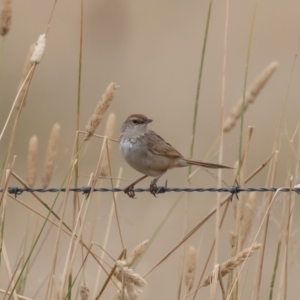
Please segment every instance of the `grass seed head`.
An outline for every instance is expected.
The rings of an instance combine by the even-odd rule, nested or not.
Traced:
[[[2,9],[1,13],[0,14],[0,33],[3,37],[4,36],[9,32],[11,26],[12,12],[11,0],[3,0]]]
[[[110,105],[114,97],[115,93],[115,91],[118,87],[116,83],[110,83],[106,90],[102,96],[102,98],[99,102],[95,108],[94,112],[88,121],[87,125],[86,126],[86,133],[85,140],[89,140],[90,138],[94,133],[96,129],[100,123],[104,114]]]
[[[126,261],[125,266],[127,267],[131,267],[144,252],[146,249],[147,245],[149,241],[150,240],[146,240],[144,241],[136,247],[135,247],[130,256]]]
[[[261,244],[256,243],[255,242],[253,246],[246,249],[237,254],[236,256],[229,259],[220,265],[220,274],[222,278],[233,270],[238,266],[242,264],[245,260],[253,255],[254,251],[255,251],[261,247]],[[202,285],[202,287],[209,285],[212,281],[213,277],[213,273],[212,273],[205,279]]]
[[[196,266],[197,253],[195,248],[191,246],[190,247],[188,251],[188,255],[186,268],[185,279],[185,283],[188,288],[188,290],[191,290],[192,287],[194,282]]]
[[[33,64],[39,64],[43,56],[45,50],[46,44],[46,34],[41,34],[38,38],[37,42],[36,42],[34,51],[30,58],[30,62]]]
[[[54,166],[54,163],[56,155],[58,141],[60,130],[60,126],[57,122],[53,127],[50,136],[48,143],[48,144],[44,166],[44,170],[42,178],[42,185],[45,189],[49,184],[53,173]]]
[[[89,288],[84,285],[81,285],[80,290],[80,299],[83,300],[89,300],[90,291]]]
[[[241,223],[241,228],[240,233],[241,243],[242,247],[245,243],[250,232],[251,227],[254,219],[255,218],[256,206],[256,192],[251,192],[247,200],[246,204],[243,208],[244,212],[243,213],[244,216]]]
[[[22,87],[22,88],[18,96],[16,103],[16,109],[20,109],[20,108],[24,107],[24,106],[26,102],[26,96],[27,96],[30,83],[31,79],[31,75],[27,78],[29,71],[31,70],[32,64],[30,61],[30,57],[32,56],[35,46],[36,45],[32,44],[29,49],[26,60],[24,65],[21,79],[18,90]],[[25,79],[27,81],[24,83]]]
[[[112,142],[109,140],[107,140],[106,143],[107,143],[107,147],[104,148],[104,152],[103,153],[101,166],[100,175],[106,177],[109,173],[109,163],[108,158],[109,160],[109,155],[111,151]],[[105,133],[104,135],[108,137],[108,138],[112,138],[114,134],[115,127],[116,121],[116,117],[114,113],[111,113],[109,116],[106,124]]]
[[[245,101],[241,98],[232,109],[229,117],[226,118],[224,122],[223,129],[224,132],[228,132],[235,126],[236,122],[240,117],[243,112],[243,101],[244,103],[244,112],[245,112],[250,104],[254,103],[255,100],[259,93],[263,88],[272,75],[278,67],[278,62],[274,61],[264,69],[262,73],[253,81],[246,91],[245,96]]]
[[[32,136],[29,142],[28,154],[27,159],[27,183],[29,187],[33,187],[34,184],[36,180],[37,168],[38,148],[38,139],[36,135]]]

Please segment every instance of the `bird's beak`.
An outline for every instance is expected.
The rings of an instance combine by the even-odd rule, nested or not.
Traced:
[[[146,124],[150,123],[154,120],[151,119],[147,119],[146,122]]]

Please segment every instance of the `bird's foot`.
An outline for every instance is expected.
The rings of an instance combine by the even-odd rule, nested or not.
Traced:
[[[154,180],[153,180],[150,185],[150,192],[154,197],[158,197],[156,195],[157,191],[157,187],[156,182],[158,181]]]
[[[130,184],[132,185],[130,185],[124,189],[124,193],[126,194],[131,198],[135,199],[134,185]]]

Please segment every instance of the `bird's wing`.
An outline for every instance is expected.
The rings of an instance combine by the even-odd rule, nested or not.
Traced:
[[[150,130],[147,132],[148,138],[148,148],[153,154],[167,156],[171,158],[182,158],[182,155],[173,147],[168,143],[161,137],[154,132]]]

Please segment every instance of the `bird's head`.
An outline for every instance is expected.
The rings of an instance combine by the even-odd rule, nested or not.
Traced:
[[[139,136],[144,135],[147,131],[147,125],[154,120],[150,119],[144,115],[140,114],[133,114],[128,117],[123,124],[122,128],[121,130],[122,134],[137,136]]]

